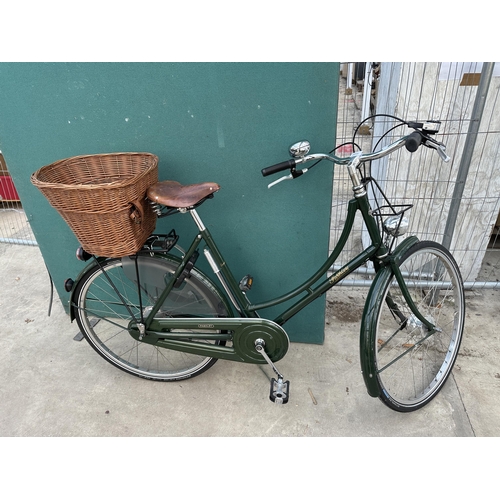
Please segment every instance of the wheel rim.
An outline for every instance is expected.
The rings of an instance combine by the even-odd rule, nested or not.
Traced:
[[[378,320],[376,344],[376,357],[377,375],[382,391],[382,397],[391,400],[395,405],[410,408],[423,405],[435,396],[449,376],[458,352],[462,334],[464,318],[463,293],[458,272],[446,254],[437,248],[425,247],[409,255],[401,265],[401,270],[409,287],[410,294],[422,315],[437,328],[435,333],[430,332],[425,326],[409,309],[395,280],[388,285]],[[387,300],[388,296],[397,305],[389,307]],[[408,320],[404,322],[398,314],[398,310]]]
[[[122,268],[121,260],[106,263],[104,273],[100,269],[90,275],[83,284],[77,299],[77,319],[84,335],[94,349],[113,365],[137,376],[158,380],[177,380],[190,377],[205,370],[216,361],[212,358],[164,349],[135,340],[128,332],[132,312],[135,317],[140,318],[140,312],[137,285],[127,277]],[[207,285],[191,279],[173,292],[156,317],[176,316],[184,315],[189,311],[200,317],[217,317],[222,315],[216,309],[213,298]],[[148,314],[154,301],[160,295],[166,281],[162,278],[151,284],[145,284],[141,293],[143,314]],[[110,277],[114,285],[126,303],[127,307],[121,301],[106,275]],[[170,275],[173,267],[166,264]]]

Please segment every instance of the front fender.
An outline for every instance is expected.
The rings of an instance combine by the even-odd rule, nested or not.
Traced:
[[[398,245],[387,261],[380,269],[377,273],[371,286],[366,300],[361,324],[360,337],[360,359],[363,378],[369,395],[373,397],[379,397],[380,393],[376,375],[375,350],[375,341],[378,318],[378,313],[382,305],[384,298],[384,293],[393,275],[391,267],[391,263],[398,264],[409,249],[419,241],[417,237],[411,236]]]

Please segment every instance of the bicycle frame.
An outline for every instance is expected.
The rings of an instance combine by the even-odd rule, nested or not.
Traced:
[[[299,299],[295,303],[272,321],[281,326],[310,303],[331,288],[348,275],[370,260],[377,256],[382,256],[388,252],[383,245],[377,224],[369,212],[370,210],[366,196],[352,199],[349,203],[346,222],[343,231],[337,244],[326,261],[310,278],[293,290],[279,297],[260,303],[252,304],[245,293],[241,291],[238,284],[208,229],[206,228],[195,210],[190,212],[199,230],[183,258],[170,283],[159,298],[145,322],[146,331],[150,326],[154,316],[182,273],[202,242],[206,244],[204,253],[212,269],[218,278],[232,303],[241,316],[249,318],[259,318],[257,311],[284,303],[305,292],[305,296]],[[372,244],[333,275],[313,288],[326,273],[339,256],[345,245],[352,229],[356,214],[360,209],[372,240]]]
[[[129,326],[129,332],[136,340],[183,352],[231,360],[262,364],[267,361],[256,351],[254,341],[262,336],[274,343],[275,351],[270,357],[273,362],[285,356],[289,342],[288,337],[282,326],[301,310],[370,260],[374,262],[377,275],[394,276],[402,290],[410,308],[417,318],[433,332],[435,326],[422,316],[413,302],[398,268],[399,257],[419,240],[415,237],[406,238],[391,254],[384,244],[379,227],[372,213],[365,186],[358,178],[357,157],[355,153],[346,165],[353,184],[354,198],[349,202],[346,222],[338,242],[325,262],[310,278],[296,288],[281,296],[264,302],[252,304],[237,282],[217,246],[210,232],[205,226],[195,209],[179,209],[180,212],[189,212],[199,230],[182,259],[176,259],[178,267],[146,317],[132,320]],[[179,279],[183,280],[202,243],[205,243],[204,254],[237,312],[240,318],[154,318]],[[360,211],[371,240],[370,245],[330,277],[321,281],[341,253],[351,232],[358,211]],[[287,309],[272,321],[259,317],[258,311],[284,303],[306,292],[304,297],[299,298]],[[192,341],[209,339],[222,341],[233,340],[233,347],[209,344]],[[361,340],[364,353],[373,323],[368,322]],[[384,281],[376,278],[371,291],[378,289]],[[140,284],[139,270],[136,266],[138,288]],[[232,337],[227,331],[233,331]],[[74,306],[72,298],[70,303]]]

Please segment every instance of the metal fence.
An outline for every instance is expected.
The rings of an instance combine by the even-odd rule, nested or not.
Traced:
[[[371,164],[371,173],[381,185],[391,201],[396,204],[412,204],[408,234],[415,234],[421,239],[429,239],[442,243],[451,250],[457,260],[468,288],[499,287],[500,265],[499,211],[500,207],[500,70],[492,63],[353,63],[342,65],[337,126],[337,146],[353,140],[353,131],[363,119],[377,113],[397,116],[406,120],[438,120],[442,122],[438,139],[444,142],[452,161],[444,164],[430,149],[422,148],[411,156],[404,148],[390,156]],[[376,120],[368,119],[356,135],[356,142],[364,151],[379,149],[407,132],[406,127],[396,129],[383,138],[383,134],[397,123],[385,116]],[[331,246],[339,237],[346,214],[346,203],[352,194],[348,179],[344,171],[337,169],[335,173],[331,231]],[[340,261],[343,265],[366,244],[366,236],[361,219]],[[345,146],[344,152],[349,152],[351,146]]]
[[[36,241],[22,206],[17,192],[2,154],[0,153],[0,243],[18,244],[27,245],[37,245]]]

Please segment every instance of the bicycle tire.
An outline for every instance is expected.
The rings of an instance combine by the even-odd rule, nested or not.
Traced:
[[[75,289],[73,305],[75,317],[82,334],[97,353],[114,366],[130,374],[150,380],[163,381],[175,381],[194,377],[204,372],[214,365],[217,359],[161,348],[136,340],[129,334],[128,326],[132,318],[131,311],[135,317],[140,317],[139,296],[137,284],[134,280],[135,262],[131,271],[126,258],[109,258],[89,269],[79,280]],[[195,268],[179,287],[172,290],[156,317],[186,316],[209,317],[225,317],[230,314],[216,287]],[[178,264],[164,256],[139,256],[142,305],[145,315],[162,291]],[[217,345],[225,345],[225,341],[212,341]]]
[[[429,330],[411,311],[393,274],[382,289],[383,299],[378,301],[379,308],[376,314],[376,331],[372,339],[374,368],[381,401],[393,410],[404,412],[417,410],[431,401],[439,392],[450,375],[457,357],[463,333],[465,317],[465,307],[463,283],[458,266],[452,256],[446,248],[436,242],[424,241],[413,245],[401,258],[399,266],[411,296],[422,316],[440,329],[429,335]]]

